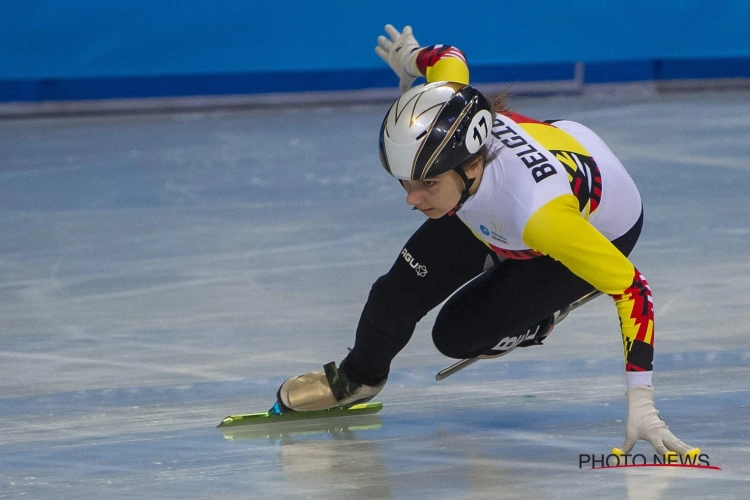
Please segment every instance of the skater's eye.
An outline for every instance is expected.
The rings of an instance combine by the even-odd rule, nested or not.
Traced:
[[[424,187],[432,187],[438,183],[435,181],[430,180],[426,180],[421,182]]]

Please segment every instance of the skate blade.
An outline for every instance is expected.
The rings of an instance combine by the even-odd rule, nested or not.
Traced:
[[[442,380],[478,361],[481,358],[473,358],[461,360],[446,368],[437,373],[435,378],[437,382],[438,381]]]
[[[376,402],[369,402],[356,404],[349,407],[340,407],[322,410],[298,412],[292,412],[278,413],[272,410],[261,413],[231,415],[223,419],[218,428],[243,425],[266,424],[272,424],[290,422],[304,421],[325,418],[339,417],[374,414],[380,411],[383,407],[382,403]]]
[[[328,436],[338,440],[345,439],[357,440],[360,432],[377,430],[382,427],[382,420],[377,414],[360,414],[356,416],[344,416],[303,420],[295,420],[286,422],[249,425],[240,425],[220,427],[217,429],[222,435],[225,440],[235,441],[263,439],[275,444],[288,444],[308,438],[316,439],[320,436]]]

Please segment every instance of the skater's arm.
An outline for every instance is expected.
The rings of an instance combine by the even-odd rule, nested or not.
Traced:
[[[417,77],[424,76],[428,82],[445,81],[457,82],[465,84],[469,84],[469,71],[464,54],[457,48],[447,45],[434,45],[426,47],[420,47],[412,32],[411,27],[407,26],[400,32],[391,25],[386,25],[385,29],[387,36],[380,35],[375,51],[394,71],[400,80],[400,88],[402,92],[406,92]]]
[[[622,329],[628,384],[627,396],[628,408],[625,440],[621,448],[613,448],[613,454],[628,454],[639,439],[648,441],[659,454],[673,452],[683,455],[698,456],[701,450],[690,446],[677,439],[659,416],[654,404],[651,377],[653,354],[653,307],[650,290],[645,280],[628,259],[580,214],[577,199],[572,194],[558,197],[549,202],[531,216],[524,230],[523,239],[527,245],[559,261],[576,274],[603,292],[612,296],[616,303]]]
[[[428,82],[445,81],[457,82],[465,84],[469,84],[469,71],[465,56],[458,48],[447,45],[435,45],[418,50],[415,60],[415,65],[420,75],[424,76]]]
[[[653,329],[653,306],[650,290],[646,281],[625,255],[583,217],[579,211],[577,199],[572,194],[558,197],[547,203],[529,218],[523,233],[523,240],[531,248],[560,261],[575,274],[615,300],[621,324],[627,372],[652,372],[654,334]],[[651,381],[641,378],[645,383]]]

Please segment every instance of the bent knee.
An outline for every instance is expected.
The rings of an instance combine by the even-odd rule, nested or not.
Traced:
[[[432,339],[435,346],[440,353],[450,358],[461,359],[472,358],[482,354],[484,346],[479,347],[472,345],[472,341],[476,336],[471,334],[473,329],[466,324],[461,324],[453,318],[448,315],[443,315],[441,311],[432,329]]]

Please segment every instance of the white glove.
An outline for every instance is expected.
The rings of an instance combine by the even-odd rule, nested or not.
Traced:
[[[674,455],[674,453],[691,456],[700,454],[700,449],[689,446],[674,436],[659,416],[659,412],[655,408],[653,397],[654,391],[652,387],[646,386],[638,386],[627,389],[628,410],[625,439],[622,449],[614,448],[613,453],[617,455],[625,455],[631,451],[637,440],[642,439],[650,442],[658,454],[665,455]]]
[[[412,28],[409,26],[404,27],[403,31],[399,32],[394,26],[387,24],[384,29],[391,39],[389,39],[382,35],[378,37],[378,45],[375,49],[377,55],[383,59],[393,70],[400,79],[400,89],[402,93],[409,89],[414,80],[420,76],[416,68],[414,60],[418,52],[413,49],[418,49],[419,45],[412,33]]]

